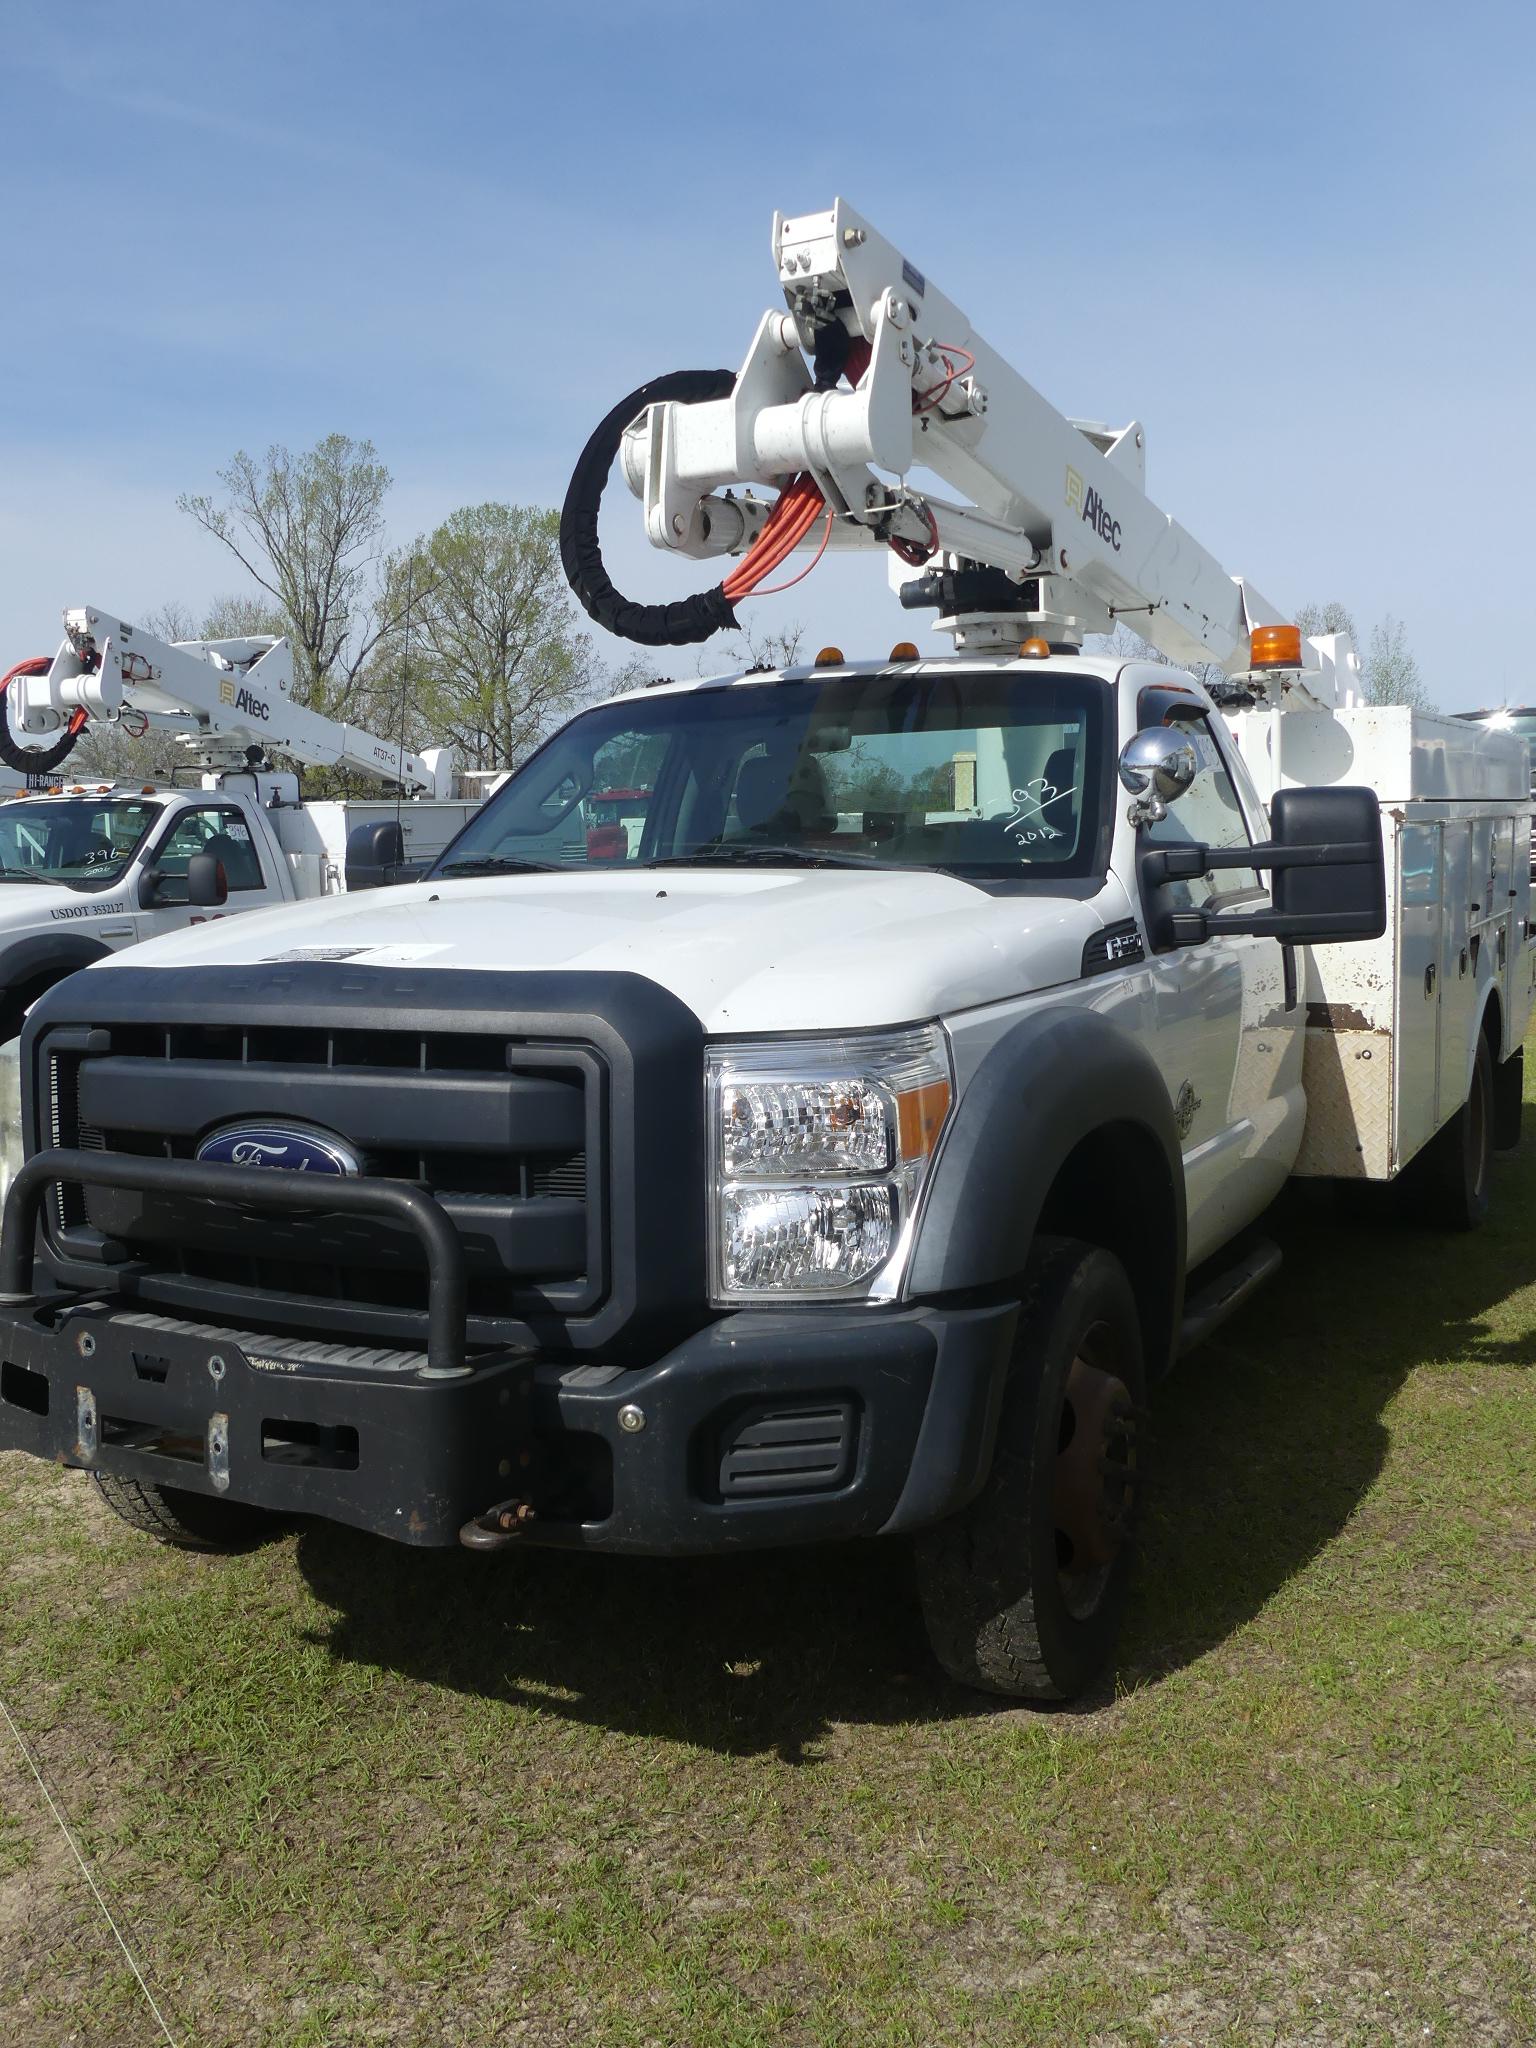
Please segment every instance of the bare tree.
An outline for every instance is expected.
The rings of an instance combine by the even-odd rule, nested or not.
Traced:
[[[348,712],[362,673],[379,641],[398,623],[380,577],[383,560],[383,501],[392,480],[371,442],[333,433],[297,457],[276,444],[260,463],[242,450],[219,476],[227,495],[222,503],[207,495],[182,495],[177,504],[225,546],[281,612],[294,641],[297,699],[333,716]]]
[[[154,637],[166,642],[176,643],[198,638],[198,622],[192,609],[181,600],[170,599],[140,615],[134,623]]]
[[[1309,638],[1339,633],[1347,634],[1358,646],[1358,634],[1353,616],[1339,600],[1333,599],[1322,604],[1310,603],[1301,607],[1294,615],[1294,621],[1304,637]]]
[[[237,639],[267,635],[282,637],[289,633],[288,621],[270,600],[256,593],[231,593],[215,599],[204,616],[195,637],[206,640]]]
[[[1087,650],[1106,658],[1124,661],[1141,660],[1178,668],[1191,675],[1205,688],[1219,690],[1228,683],[1226,673],[1218,663],[1205,661],[1181,662],[1164,653],[1123,621],[1118,621],[1109,635],[1088,635]]]
[[[776,631],[768,630],[751,623],[743,624],[737,633],[707,653],[701,650],[696,662],[698,673],[717,672],[722,667],[781,669],[794,666],[799,661],[805,630],[804,622],[794,621]]]
[[[200,640],[241,638],[262,635],[284,636],[289,630],[286,620],[270,599],[256,593],[235,592],[214,598],[201,618],[184,601],[172,599],[140,615],[134,623],[163,642],[178,643]]]
[[[1390,615],[1373,628],[1363,665],[1362,678],[1367,703],[1373,705],[1404,705],[1423,710],[1434,709],[1429,692],[1422,679],[1416,659],[1408,648],[1404,625]]]

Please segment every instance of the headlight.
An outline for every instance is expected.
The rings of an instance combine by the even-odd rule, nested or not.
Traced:
[[[712,1292],[717,1301],[824,1298],[891,1299],[898,1291],[921,1195],[953,1098],[948,1042],[940,1025],[825,1038],[714,1044],[707,1049],[712,1203],[711,1228]]]
[[[20,1085],[20,1038],[16,1037],[0,1044],[0,1205],[4,1202],[12,1182],[24,1159]]]

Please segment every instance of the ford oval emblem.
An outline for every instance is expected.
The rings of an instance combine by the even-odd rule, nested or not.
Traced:
[[[268,1123],[247,1122],[227,1125],[209,1134],[197,1147],[197,1161],[354,1177],[362,1172],[362,1163],[357,1153],[340,1138],[318,1129]]]

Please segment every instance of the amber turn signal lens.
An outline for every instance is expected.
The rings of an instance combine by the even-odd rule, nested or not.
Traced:
[[[893,661],[913,661],[919,658],[918,649],[915,643],[904,641],[895,644],[890,651],[889,659]]]
[[[1047,658],[1050,653],[1049,643],[1043,638],[1038,636],[1031,636],[1022,642],[1019,649],[1020,656],[1030,658]]]
[[[1302,668],[1302,645],[1300,628],[1294,624],[1258,626],[1252,630],[1250,640],[1250,661],[1253,669],[1282,668]]]
[[[899,1157],[904,1161],[930,1156],[936,1144],[950,1107],[950,1087],[948,1081],[932,1081],[897,1094]]]
[[[819,650],[815,658],[815,666],[843,665],[844,657],[842,650],[832,645]]]

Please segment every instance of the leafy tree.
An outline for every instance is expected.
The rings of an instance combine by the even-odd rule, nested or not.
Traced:
[[[1423,710],[1434,709],[1429,690],[1421,678],[1416,659],[1406,645],[1406,632],[1403,624],[1390,615],[1373,627],[1361,666],[1361,691],[1366,705],[1404,705]],[[1340,632],[1347,633],[1358,649],[1360,642],[1353,615],[1339,600],[1332,600],[1322,605],[1310,604],[1301,608],[1294,617],[1305,636]]]
[[[589,637],[579,631],[559,559],[557,513],[534,507],[489,503],[462,508],[390,562],[386,607],[394,622],[370,679],[375,728],[395,738],[403,700],[411,707],[407,737],[415,745],[427,737],[452,740],[467,766],[490,769],[513,766],[556,724],[607,689],[622,686],[596,660]]]
[[[381,582],[384,552],[382,504],[392,480],[371,443],[337,433],[297,456],[275,444],[259,462],[242,450],[219,475],[225,498],[183,494],[177,504],[229,550],[285,619],[294,644],[296,700],[333,716],[349,715],[370,655],[398,622]]]

